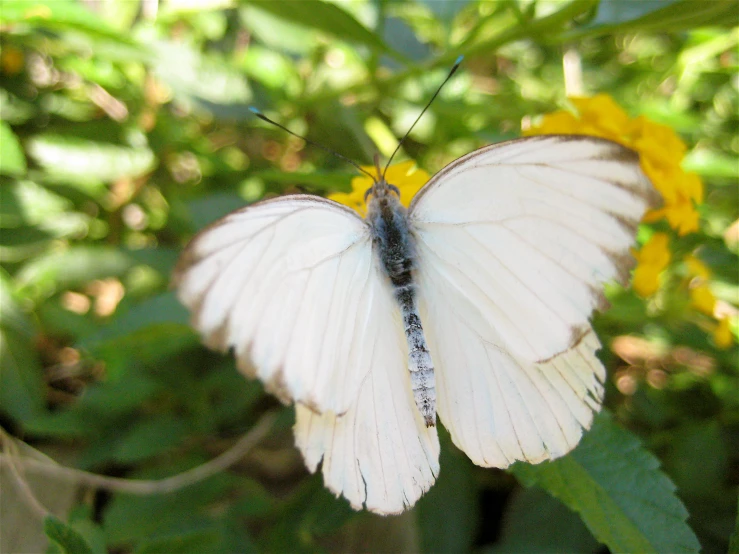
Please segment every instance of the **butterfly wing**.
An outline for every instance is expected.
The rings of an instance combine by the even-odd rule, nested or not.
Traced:
[[[342,494],[356,510],[362,507],[379,514],[396,514],[414,505],[416,501],[434,482],[439,470],[439,444],[435,427],[427,428],[413,398],[407,364],[407,349],[400,315],[391,298],[384,296],[377,307],[394,316],[389,325],[384,326],[376,336],[363,339],[371,341],[372,370],[363,383],[356,403],[342,417],[329,413],[317,414],[299,403],[296,407],[295,437],[309,470],[314,472],[321,462],[325,485],[337,495]]]
[[[411,226],[417,241],[419,293],[422,318],[438,373],[438,414],[456,442],[478,465],[504,467],[516,460],[538,461],[562,455],[574,447],[601,402],[605,372],[594,353],[600,346],[588,322],[593,309],[607,306],[601,290],[603,281],[627,278],[630,259],[628,250],[651,193],[651,186],[640,170],[637,154],[614,143],[590,137],[541,136],[507,142],[478,150],[448,165],[417,194],[410,207]]]
[[[367,226],[355,212],[331,201],[307,195],[296,195],[261,202],[226,216],[197,235],[183,254],[175,271],[174,280],[179,299],[193,314],[192,323],[210,347],[223,350],[233,348],[240,369],[252,377],[258,377],[285,402],[295,399],[321,412],[344,413],[354,403],[361,384],[372,366],[371,338],[392,321],[392,315],[378,311],[378,297],[392,297],[389,289],[378,277],[377,267]]]

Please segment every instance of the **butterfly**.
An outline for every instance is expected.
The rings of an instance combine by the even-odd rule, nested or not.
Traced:
[[[638,154],[610,141],[586,136],[549,135],[513,140],[481,148],[447,165],[416,194],[407,210],[398,201],[398,188],[386,181],[378,166],[374,184],[366,191],[367,217],[335,202],[312,195],[290,195],[262,201],[229,214],[199,233],[184,250],[173,275],[179,299],[192,312],[192,324],[212,349],[232,350],[242,373],[259,379],[283,402],[296,404],[295,439],[310,472],[321,468],[326,487],[352,504],[380,514],[396,514],[414,505],[439,476],[437,415],[455,443],[478,466],[504,468],[518,460],[535,463],[559,457],[575,448],[603,401],[605,370],[595,353],[601,346],[589,322],[593,310],[608,307],[601,288],[608,280],[627,281],[632,260],[628,250],[654,190],[640,169]]]

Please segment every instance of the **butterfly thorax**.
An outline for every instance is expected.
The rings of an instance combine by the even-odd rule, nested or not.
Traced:
[[[376,251],[384,268],[394,287],[412,287],[413,283],[412,270],[414,266],[414,256],[413,239],[410,233],[406,209],[402,206],[395,192],[387,188],[380,188],[375,195],[375,187],[369,198],[368,205],[367,221],[370,227]]]
[[[415,256],[414,239],[410,229],[407,211],[400,203],[396,188],[382,179],[369,191],[368,208],[366,219],[371,231],[375,253],[392,285],[395,298],[401,311],[409,352],[409,370],[411,374],[411,383],[416,404],[424,419],[426,426],[433,426],[435,422],[435,389],[434,370],[426,342],[418,310],[413,272],[415,265]]]

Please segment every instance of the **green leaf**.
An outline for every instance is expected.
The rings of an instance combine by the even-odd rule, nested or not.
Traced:
[[[244,199],[237,194],[229,192],[211,194],[191,201],[187,203],[187,207],[194,231],[200,230],[229,213],[238,209],[246,207],[247,203]]]
[[[51,178],[77,187],[90,194],[97,195],[104,193],[106,189],[99,184],[114,181],[123,178],[133,178],[138,177],[152,170],[156,164],[156,160],[151,150],[145,146],[136,147],[86,139],[78,136],[52,133],[33,136],[27,143],[28,152],[35,162],[40,165]]]
[[[186,530],[207,525],[208,521],[207,513],[212,512],[211,504],[223,498],[233,480],[232,475],[220,474],[170,494],[141,497],[123,494],[115,495],[103,515],[103,526],[110,545],[117,545],[141,539],[148,539],[155,533],[160,535],[171,534],[173,530],[182,533]],[[139,471],[128,477],[144,479],[159,479],[171,476],[196,466],[204,461],[190,459],[167,465],[167,467],[145,472]]]
[[[530,554],[546,553],[551,554],[562,552],[573,554],[595,554],[603,548],[593,537],[578,515],[541,489],[529,488],[517,491],[507,507],[501,531],[501,539],[485,554],[515,554],[523,552]]]
[[[590,23],[572,31],[563,37],[567,40],[612,33],[641,31],[646,32],[674,32],[704,26],[735,26],[739,21],[735,0],[713,0],[706,2],[696,2],[692,0],[655,0],[647,2],[625,2],[621,0],[602,0],[598,6],[598,15]]]
[[[0,187],[0,226],[2,233],[0,240],[3,246],[34,244],[38,248],[26,248],[30,255],[36,254],[43,249],[43,243],[52,238],[60,238],[72,235],[83,236],[89,228],[91,218],[86,214],[74,211],[72,202],[65,198],[30,180],[15,180]],[[20,248],[2,248],[2,260],[10,258],[18,260],[27,258]]]
[[[0,88],[0,120],[10,124],[16,125],[24,123],[34,116],[36,112],[36,106],[28,101],[21,99],[3,88]],[[0,19],[2,16],[2,10],[0,10]]]
[[[19,226],[23,223],[34,225],[49,224],[53,220],[63,216],[71,210],[73,204],[68,200],[29,180],[19,180],[3,185],[0,189],[0,226],[6,228]]]
[[[112,247],[92,246],[75,246],[61,252],[53,252],[39,257],[25,265],[17,276],[17,280],[22,289],[31,289],[40,295],[49,294],[67,288],[78,287],[97,279],[103,279],[109,277],[119,277],[132,266],[132,261],[125,253]]]
[[[118,379],[93,385],[88,388],[74,407],[79,411],[84,411],[96,418],[122,416],[127,412],[134,410],[144,402],[150,399],[161,390],[161,386],[144,372],[137,365],[132,365],[127,371],[125,375]]]
[[[21,144],[9,125],[4,121],[0,121],[0,174],[19,176],[25,174],[27,167]]]
[[[155,71],[159,78],[170,87],[178,100],[188,105],[194,103],[208,110],[218,117],[230,119],[243,119],[251,117],[248,107],[253,97],[251,89],[242,73],[229,64],[220,56],[203,54],[199,49],[192,45],[178,41],[153,40],[150,45],[155,54]]]
[[[734,529],[730,537],[729,541],[729,545],[728,554],[739,554],[739,495],[737,498],[737,507],[735,525]]]
[[[158,537],[142,541],[134,551],[134,554],[201,554],[204,552],[217,552],[222,546],[223,539],[215,527],[206,527],[206,528],[187,531],[181,533]]]
[[[684,159],[682,163],[683,169],[697,173],[707,178],[716,177],[722,177],[732,179],[728,183],[735,185],[739,175],[739,165],[735,156],[725,154],[706,148],[697,148],[690,152]]]
[[[354,175],[349,173],[341,172],[332,172],[330,173],[317,171],[308,173],[290,172],[284,172],[277,170],[261,170],[251,174],[268,182],[281,183],[295,185],[304,185],[314,192],[334,192],[338,191],[347,192],[351,190],[350,181]]]
[[[74,507],[68,517],[69,525],[83,537],[91,548],[94,554],[107,554],[107,549],[105,543],[105,537],[101,526],[94,521],[93,508],[91,504],[82,504]]]
[[[30,320],[21,309],[12,291],[12,284],[9,277],[0,269],[0,308],[2,315],[0,322],[0,409],[17,420],[23,422],[43,412],[45,399],[44,392],[43,371],[33,346],[35,330]]]
[[[594,536],[614,552],[652,552],[697,553],[701,547],[686,521],[688,514],[682,503],[675,494],[675,486],[659,468],[659,461],[639,444],[638,439],[614,423],[607,413],[603,412],[597,416],[592,429],[586,433],[580,445],[569,455],[561,459],[536,465],[518,463],[511,467],[513,474],[527,485],[539,485],[579,514]]]
[[[24,422],[24,430],[30,435],[41,437],[52,437],[60,439],[73,439],[87,437],[95,437],[96,430],[88,419],[81,413],[77,411],[66,410],[64,411],[48,412]]]
[[[183,421],[172,416],[163,416],[145,420],[138,423],[124,432],[113,454],[115,460],[122,463],[133,463],[157,455],[173,448],[180,444],[188,434],[188,425]]]
[[[45,391],[42,368],[29,338],[10,329],[0,327],[0,409],[19,421],[25,421],[42,412],[44,407],[44,395]],[[3,315],[5,315],[5,304],[3,304]]]
[[[132,344],[138,344],[138,348],[144,347],[145,339],[152,339],[154,343],[164,340],[169,335],[169,340],[174,342],[175,337],[195,338],[188,325],[189,317],[187,310],[180,304],[173,292],[168,292],[150,298],[138,303],[115,317],[110,323],[91,336],[83,338],[79,345],[84,348],[97,349],[102,347],[121,346],[125,340]],[[156,333],[158,327],[162,334]],[[182,346],[175,344],[177,350]]]
[[[101,34],[112,37],[121,38],[91,11],[80,4],[71,0],[56,0],[52,2],[37,2],[25,0],[4,0],[3,8],[0,12],[0,22],[7,23],[20,23],[53,27],[70,28],[85,31],[94,34]]]
[[[56,548],[56,552],[63,554],[92,554],[92,550],[83,537],[71,527],[67,525],[53,515],[49,515],[44,520],[44,532],[51,542]]]
[[[449,21],[453,19],[455,15],[461,11],[470,0],[420,0],[425,5],[439,18],[445,21]]]
[[[598,6],[596,17],[589,24],[590,26],[607,25],[614,25],[633,21],[674,3],[680,0],[642,0],[638,2],[627,2],[616,0],[601,0]]]
[[[443,432],[441,437],[442,445],[440,460],[441,471],[434,486],[419,501],[417,507],[418,522],[424,552],[444,553],[469,552],[474,542],[479,517],[477,492],[473,479],[472,471],[474,466],[466,456],[452,445],[447,433]],[[453,511],[448,508],[454,506]]]
[[[392,49],[377,35],[365,27],[347,12],[337,5],[319,0],[302,0],[298,2],[283,2],[257,1],[251,0],[249,4],[286,20],[305,26],[317,29],[347,42],[366,46],[375,51],[385,53],[400,61],[406,60],[404,55]]]

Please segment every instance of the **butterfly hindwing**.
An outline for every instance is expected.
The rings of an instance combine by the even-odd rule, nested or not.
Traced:
[[[415,504],[418,498],[433,485],[439,470],[439,444],[435,427],[427,428],[413,398],[407,366],[407,351],[400,314],[390,298],[383,295],[378,306],[394,316],[391,324],[383,326],[375,336],[359,339],[371,342],[372,370],[363,383],[355,404],[340,418],[330,413],[318,414],[299,404],[296,407],[295,439],[309,469],[315,472],[320,462],[325,485],[336,494],[342,494],[356,510],[364,505],[368,510],[381,514],[399,513]]]

